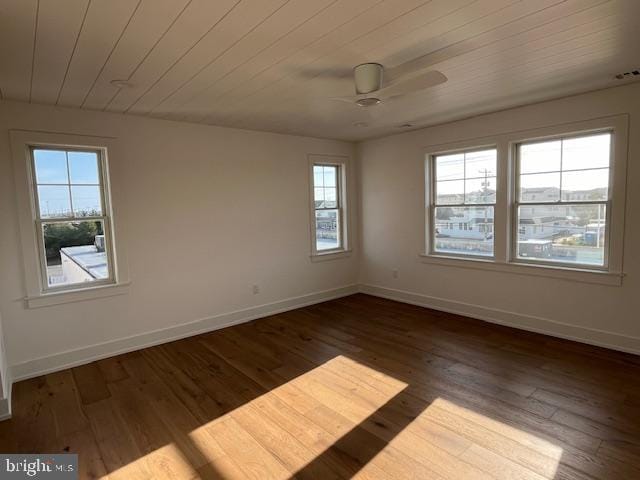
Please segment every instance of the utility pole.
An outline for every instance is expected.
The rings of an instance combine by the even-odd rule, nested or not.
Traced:
[[[487,203],[486,201],[489,189],[489,183],[488,179],[490,170],[486,168],[482,169],[478,172],[484,175],[484,180],[482,183],[483,203]],[[486,240],[488,235],[487,226],[488,219],[487,214],[487,207],[484,207],[484,239]]]

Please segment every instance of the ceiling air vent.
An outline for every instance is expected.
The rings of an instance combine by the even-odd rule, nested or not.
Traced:
[[[632,78],[640,76],[640,70],[636,69],[628,72],[621,73],[616,75],[615,78],[620,80]]]

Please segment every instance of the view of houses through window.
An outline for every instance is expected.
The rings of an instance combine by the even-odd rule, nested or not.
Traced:
[[[493,223],[496,194],[497,155],[495,149],[484,150],[434,156],[435,199],[434,220],[435,227],[434,238],[434,250],[441,253],[458,254],[493,257],[494,253],[494,232]]]
[[[548,141],[519,144],[518,150],[517,238],[517,255],[519,259],[597,266],[604,266],[607,238],[607,211],[610,162],[611,133],[557,139]]]
[[[314,194],[315,224],[315,238],[317,251],[335,250],[342,247],[340,238],[341,204],[339,184],[339,166],[335,165],[315,164],[313,168]]]
[[[521,260],[542,263],[602,267],[606,265],[607,238],[607,218],[609,197],[611,132],[522,143],[517,146],[517,161],[514,240],[515,256]],[[491,257],[494,252],[494,217],[496,197],[496,149],[438,155],[433,157],[433,250],[437,253]]]
[[[103,187],[101,177],[100,155],[97,151],[33,148],[32,152],[37,210],[36,214],[39,231],[42,241],[42,265],[46,279],[44,287],[53,288],[89,282],[103,281],[109,279],[109,260],[105,242],[105,230],[108,223],[103,202]]]

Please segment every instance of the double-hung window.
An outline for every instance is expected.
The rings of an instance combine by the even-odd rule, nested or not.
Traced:
[[[620,284],[623,275],[623,256],[628,116],[615,116],[495,135],[478,139],[477,144],[462,142],[439,146],[439,150],[427,154],[426,177],[427,225],[425,262],[463,266],[608,284]],[[492,149],[481,145],[496,145]]]
[[[521,143],[517,145],[517,172],[515,210],[517,230],[514,234],[515,257],[520,261],[550,264],[563,264],[596,268],[606,268],[608,260],[608,217],[610,210],[611,131],[602,133],[564,137],[548,140]]]
[[[310,155],[311,181],[311,211],[312,256],[344,252],[347,248],[347,233],[345,200],[346,162],[342,157],[337,157],[318,155]]]
[[[81,286],[112,283],[114,279],[112,256],[108,199],[105,187],[105,169],[104,156],[101,150],[39,146],[30,146],[30,154],[34,215],[43,292],[77,288]]]
[[[486,149],[465,151],[432,156],[432,175],[431,226],[431,253],[457,256],[494,257],[494,214],[496,199],[497,153],[495,147]]]

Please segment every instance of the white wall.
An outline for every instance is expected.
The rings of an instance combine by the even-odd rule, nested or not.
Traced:
[[[3,331],[2,318],[0,315],[0,400],[6,397],[7,391],[7,363]]]
[[[0,420],[10,417],[11,409],[10,393],[12,388],[10,374],[7,362],[4,338],[3,331],[2,318],[0,315]]]
[[[359,145],[359,176],[361,196],[361,256],[360,282],[370,286],[370,292],[523,327],[616,347],[640,353],[640,164],[640,83],[518,108],[366,142]],[[608,286],[422,263],[417,255],[424,251],[424,151],[428,146],[624,113],[630,114],[627,203],[624,261],[625,278],[622,286]],[[393,278],[392,269],[398,269],[398,279]]]
[[[216,315],[355,284],[357,277],[357,255],[342,259],[315,263],[310,262],[309,198],[307,153],[354,155],[354,145],[342,142],[195,125],[125,116],[6,102],[0,104],[0,306],[4,321],[8,360],[19,377],[72,362],[80,362],[88,355],[113,353],[113,349],[130,348],[138,341],[161,340],[165,334],[105,345],[93,350],[84,347],[182,325],[172,333],[186,335],[194,328],[211,327],[229,320],[228,316],[193,325],[183,324]],[[112,188],[120,194],[117,241],[126,244],[131,282],[129,294],[81,302],[34,309],[25,308],[22,264],[17,227],[16,206],[8,130],[19,129],[117,137],[119,158],[110,157]],[[260,285],[260,294],[252,294],[252,284]],[[297,301],[276,305],[286,307]],[[230,320],[242,318],[241,313]]]

